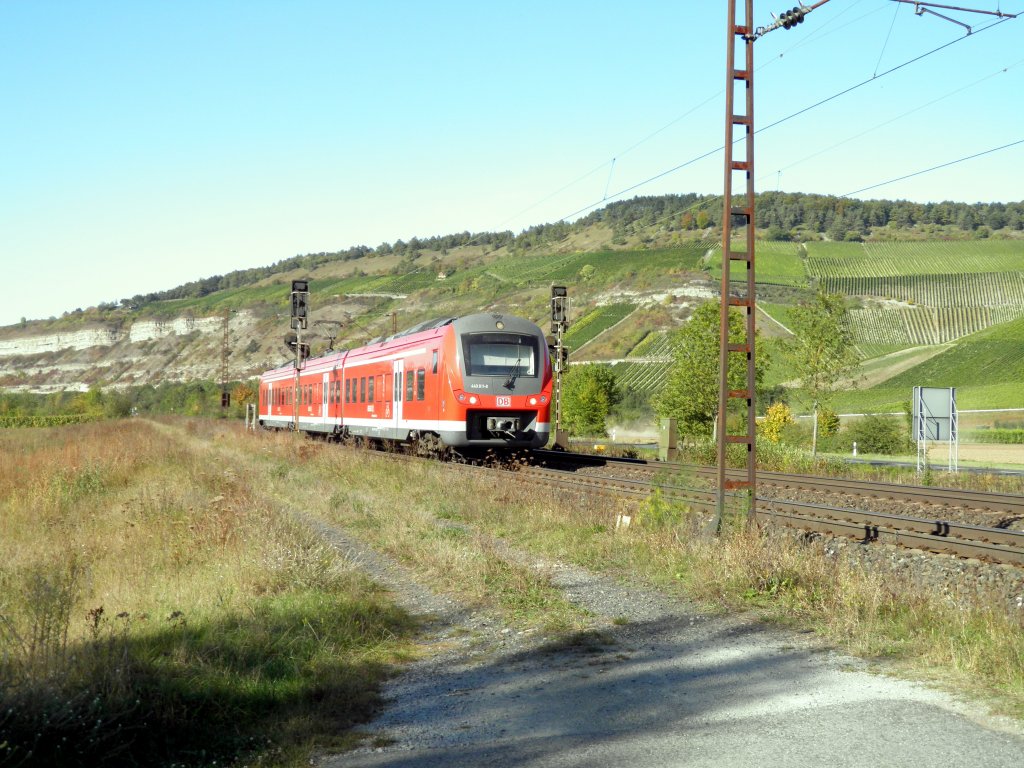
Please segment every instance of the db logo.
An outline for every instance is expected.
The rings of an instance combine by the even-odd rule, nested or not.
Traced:
[[[512,403],[512,398],[509,396],[497,396],[496,399],[496,407],[511,407]]]

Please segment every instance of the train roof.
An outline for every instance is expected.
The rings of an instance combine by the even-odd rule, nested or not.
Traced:
[[[348,350],[334,351],[319,357],[307,359],[302,369],[306,373],[329,370],[345,363],[349,357],[360,357],[377,352],[395,342],[415,343],[425,338],[435,338],[441,330],[452,324],[456,333],[477,333],[497,330],[544,335],[535,324],[528,320],[512,315],[497,312],[473,314],[459,317],[444,317],[426,321],[387,337],[379,337],[362,346]],[[282,366],[265,372],[260,377],[273,380],[294,376],[294,363],[290,362]],[[405,346],[401,343],[395,346]]]

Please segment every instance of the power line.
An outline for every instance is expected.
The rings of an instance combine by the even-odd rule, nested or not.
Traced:
[[[938,165],[883,182],[869,186],[841,195],[841,197],[848,197],[872,189],[893,183],[937,170],[999,151],[1024,143],[1024,138],[1010,143]]]
[[[880,128],[898,121],[908,116],[953,96],[976,87],[985,81],[1007,72],[1024,63],[1024,58],[970,83],[920,105],[886,121],[877,124],[858,133],[777,169],[772,173],[780,173],[859,138]],[[760,181],[771,175],[767,173],[758,180]]]
[[[957,38],[895,66],[879,74],[855,84],[819,101],[758,129],[753,133],[756,135],[775,127],[791,119],[823,105],[925,58],[1010,20],[1011,17],[1003,17],[975,31],[973,35]],[[673,173],[723,150],[724,145],[702,154],[674,167],[659,173],[583,207],[560,218],[562,220],[570,219],[599,205],[606,201],[628,193]]]
[[[793,118],[832,101],[877,80],[945,49],[964,40],[969,39],[967,35],[950,41],[927,52],[906,61],[879,74],[875,75],[787,116],[765,126],[757,131],[759,133],[781,124]],[[975,35],[999,25],[1010,19],[1004,18],[978,30]]]

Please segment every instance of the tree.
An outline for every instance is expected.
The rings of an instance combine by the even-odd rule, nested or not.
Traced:
[[[604,436],[606,432],[606,418],[611,408],[621,400],[621,395],[617,388],[614,374],[609,366],[598,364],[584,364],[570,367],[563,377],[561,398],[562,414],[562,425],[572,433]]]
[[[810,401],[814,414],[814,428],[812,440],[812,454],[816,454],[818,409],[829,403],[839,383],[852,377],[860,362],[860,357],[854,346],[853,339],[847,320],[848,309],[843,295],[819,291],[811,302],[803,302],[792,310],[790,326],[795,336],[786,342],[792,370],[802,389],[804,398]]]
[[[697,308],[688,323],[673,334],[674,360],[664,387],[654,400],[655,410],[661,418],[676,418],[678,431],[688,435],[710,435],[718,412],[719,400],[719,338],[720,306],[718,302],[708,302]],[[746,389],[746,365],[741,355],[731,353],[728,379],[730,389]],[[730,314],[730,342],[739,344],[745,335],[743,315],[735,311]],[[759,386],[769,362],[761,345],[755,341],[755,384]]]

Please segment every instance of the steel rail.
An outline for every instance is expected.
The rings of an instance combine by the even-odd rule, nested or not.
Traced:
[[[774,487],[858,494],[899,501],[921,502],[943,506],[965,506],[978,509],[1024,515],[1024,496],[1020,495],[940,487],[909,485],[808,475],[761,471],[757,475],[763,484]],[[599,466],[611,463],[625,465],[652,472],[663,471],[691,472],[699,476],[714,477],[717,468],[670,462],[650,462],[640,459],[620,459],[616,457],[601,457],[588,454],[570,454],[544,451],[534,453],[554,461],[574,461],[591,466]],[[740,478],[743,474],[743,470],[728,470]]]
[[[959,523],[944,520],[905,516],[789,500],[762,497],[758,499],[763,514],[784,525],[834,535],[852,537],[865,542],[877,541],[930,551],[1024,566],[1024,532]],[[585,475],[572,477],[563,471],[530,467],[521,469],[517,473],[548,486],[589,491],[643,499],[648,497],[653,489],[659,488],[668,499],[680,501],[712,511],[718,506],[716,491],[663,486],[647,481]]]

